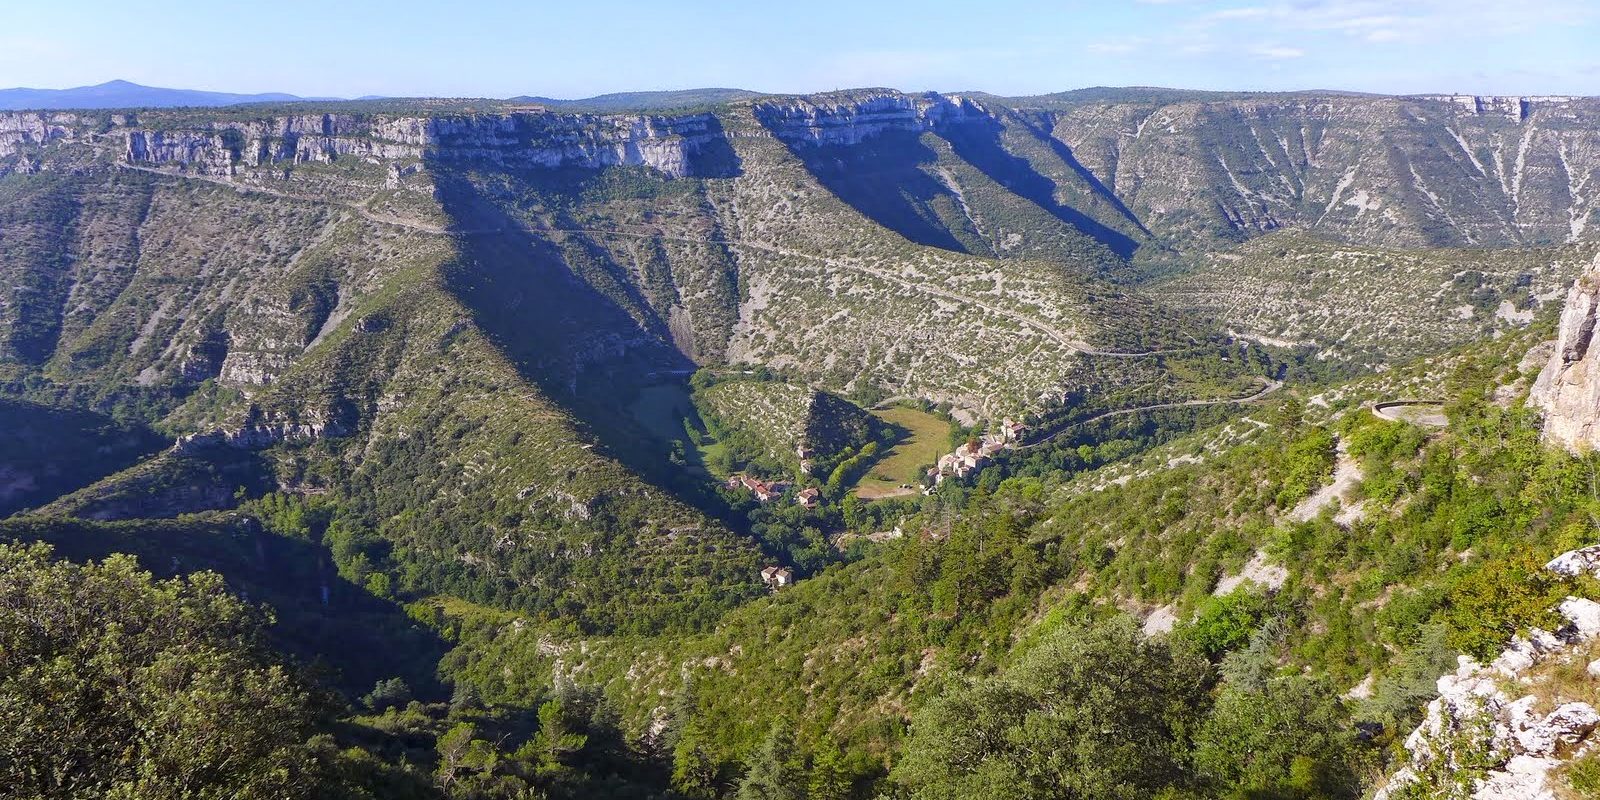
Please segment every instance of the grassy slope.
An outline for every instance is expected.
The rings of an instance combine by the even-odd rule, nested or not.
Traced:
[[[896,491],[901,484],[920,485],[924,470],[947,451],[951,424],[944,419],[919,409],[896,406],[872,411],[874,416],[905,431],[903,438],[887,450],[856,483],[855,492],[864,499],[872,499]]]

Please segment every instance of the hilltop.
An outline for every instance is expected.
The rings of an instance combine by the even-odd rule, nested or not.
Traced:
[[[59,90],[24,88],[0,89],[0,109],[126,109],[160,107],[199,107],[224,106],[251,103],[288,102],[311,100],[326,100],[331,98],[304,98],[290,94],[273,92],[248,94],[144,86],[122,80],[114,80],[100,84]]]

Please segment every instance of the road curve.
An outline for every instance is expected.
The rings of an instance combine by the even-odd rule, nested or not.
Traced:
[[[1256,392],[1246,397],[1186,401],[1158,404],[1103,412],[1063,427],[1043,438],[1016,448],[1018,450],[1025,450],[1043,445],[1069,431],[1093,422],[1112,417],[1163,409],[1249,403],[1259,400],[1281,389],[1285,384],[1281,381],[1262,378],[1263,387]]]

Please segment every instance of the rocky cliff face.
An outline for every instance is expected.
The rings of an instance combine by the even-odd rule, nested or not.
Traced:
[[[754,104],[755,116],[772,134],[785,141],[819,145],[856,145],[891,131],[921,133],[947,123],[992,119],[993,112],[975,100],[959,95],[924,94],[909,95],[887,90],[881,90],[766,101]]]
[[[1595,347],[1597,316],[1600,312],[1600,257],[1587,272],[1581,276],[1570,291],[1562,314],[1556,348],[1541,372],[1530,393],[1530,402],[1542,408],[1545,414],[1544,434],[1547,439],[1576,452],[1600,447],[1600,362],[1600,350]]]
[[[1302,227],[1352,242],[1401,246],[1454,246],[1556,243],[1592,238],[1600,161],[1600,101],[1553,98],[1415,98],[1297,97],[1280,99],[1158,103],[1078,103],[1038,110],[1042,123],[1149,228],[1172,238],[1242,238],[1286,227]]]
[[[239,168],[281,164],[328,163],[345,156],[372,161],[436,159],[519,167],[601,167],[621,165],[649,166],[676,178],[691,175],[694,156],[721,136],[714,116],[707,114],[675,116],[607,116],[518,113],[467,117],[376,117],[342,114],[288,116],[253,122],[226,122],[179,130],[129,130],[123,160],[134,165],[181,165],[206,175],[231,175]]]
[[[126,116],[20,112],[0,114],[0,172],[37,169],[33,160],[2,161],[47,142],[76,138],[115,144],[116,159],[139,166],[176,166],[210,176],[231,176],[242,170],[352,158],[373,163],[438,161],[513,167],[649,166],[675,178],[708,174],[701,157],[726,150],[734,136],[773,136],[789,144],[859,147],[892,132],[920,134],[966,127],[999,133],[1003,152],[989,153],[985,169],[1024,163],[1048,180],[1037,185],[1008,175],[1009,187],[1053,192],[1075,212],[1136,236],[1142,231],[1178,243],[1210,244],[1297,226],[1351,242],[1403,246],[1505,246],[1593,240],[1600,184],[1600,101],[1592,98],[1455,96],[1367,97],[1302,95],[1227,100],[1016,102],[969,95],[864,90],[736,103],[710,113],[601,115],[517,111],[472,115],[303,114],[254,119],[174,113],[148,121]],[[927,153],[901,154],[928,165]]]
[[[1579,98],[1571,96],[1548,95],[1544,96],[1488,96],[1466,95],[1427,95],[1417,99],[1453,103],[1475,114],[1498,114],[1517,121],[1526,119],[1532,112],[1536,105],[1545,106],[1570,102]]]
[[[41,145],[73,135],[81,122],[76,114],[64,113],[10,112],[0,114],[0,157],[12,156],[27,145]]]

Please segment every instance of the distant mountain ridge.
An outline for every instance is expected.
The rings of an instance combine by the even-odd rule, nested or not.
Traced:
[[[238,93],[146,86],[123,80],[113,80],[101,84],[63,89],[46,89],[23,87],[0,89],[0,110],[29,110],[214,107],[261,103],[345,101],[337,97],[306,97],[282,92]],[[595,112],[650,111],[722,104],[765,96],[761,92],[732,88],[700,88],[695,89],[614,93],[569,100],[537,96],[508,97],[508,102],[537,104],[554,108]],[[365,101],[390,99],[381,95],[364,95],[354,100]]]
[[[610,93],[587,98],[567,100],[538,96],[518,96],[507,99],[512,102],[534,103],[554,108],[608,113],[624,111],[647,111],[722,104],[767,96],[762,92],[733,88],[702,88],[696,89]]]
[[[209,107],[262,102],[287,102],[307,100],[330,100],[338,98],[307,98],[285,93],[246,94],[144,86],[122,80],[114,80],[101,84],[63,89],[12,88],[0,90],[0,109],[80,109],[178,107]]]
[[[280,92],[240,93],[144,86],[121,79],[98,84],[64,89],[18,88],[0,89],[0,110],[52,110],[81,109],[218,107],[254,104],[308,102],[367,104],[378,102],[443,100],[424,96],[406,97],[369,94],[353,98],[326,96],[309,97]],[[808,98],[901,92],[885,88],[813,93],[769,93],[739,88],[707,87],[676,90],[656,90],[608,93],[585,98],[561,99],[538,95],[521,95],[505,98],[456,98],[463,102],[501,104],[535,104],[554,110],[583,113],[659,112],[709,108],[750,100],[779,97]],[[980,91],[953,93],[1014,108],[1055,108],[1097,103],[1207,103],[1322,98],[1378,98],[1403,96],[1332,90],[1262,91],[1215,91],[1136,86],[1124,87],[1095,86],[1039,95],[1009,96]],[[1404,96],[1419,99],[1472,100],[1472,95],[1435,94]],[[1478,100],[1492,102],[1517,98],[1484,97]],[[1535,95],[1525,99],[1554,99]]]

